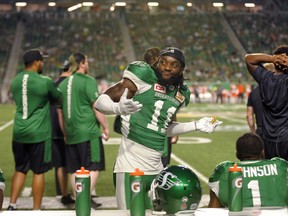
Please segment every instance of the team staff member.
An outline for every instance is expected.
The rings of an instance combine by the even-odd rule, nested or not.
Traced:
[[[262,109],[263,111],[263,122],[262,127],[265,156],[266,160],[277,156],[288,160],[288,96],[287,98],[288,86],[288,46],[285,45],[277,47],[274,51],[274,55],[262,54],[261,53],[247,54],[245,58],[246,65],[249,72],[258,83],[263,105]],[[265,63],[272,63],[275,65],[276,73],[273,73],[262,65]]]
[[[76,192],[75,181],[75,172],[83,166],[86,169],[90,170],[91,182],[91,192],[95,189],[96,182],[99,175],[99,171],[102,167],[101,163],[100,146],[99,140],[100,134],[99,123],[102,124],[103,116],[102,112],[100,118],[93,108],[93,104],[98,96],[98,86],[96,81],[92,76],[87,75],[89,68],[87,57],[81,53],[73,53],[69,58],[70,70],[73,74],[60,83],[59,88],[63,95],[63,101],[61,109],[58,109],[59,122],[66,139],[67,167],[68,173],[71,173],[71,183],[73,191]],[[109,133],[105,135],[109,138]],[[99,121],[98,124],[97,117]]]
[[[248,97],[247,104],[247,109],[246,114],[247,122],[251,132],[256,133],[262,138],[262,102],[259,90],[259,86],[257,84],[257,86],[253,88]]]
[[[264,152],[262,139],[256,133],[247,133],[239,137],[236,143],[236,155],[240,162],[236,162],[238,166],[242,167],[243,179],[242,183],[243,203],[243,207],[266,207],[270,206],[279,207],[287,207],[288,201],[287,170],[288,166],[288,162],[285,160],[277,157],[270,160],[263,160],[264,156]],[[215,208],[224,207],[228,207],[228,168],[233,166],[235,162],[226,161],[217,165],[209,179],[210,193],[210,201],[208,207]]]
[[[150,185],[154,178],[163,168],[161,158],[166,137],[197,130],[204,132],[213,132],[219,122],[211,123],[211,118],[204,118],[199,121],[184,123],[173,123],[173,117],[180,107],[188,105],[190,98],[190,92],[184,81],[183,72],[185,65],[185,60],[182,51],[173,47],[168,47],[161,51],[159,59],[155,67],[141,61],[133,62],[125,69],[122,80],[111,87],[98,98],[95,105],[97,109],[105,114],[112,114],[121,115],[121,129],[122,137],[120,147],[113,172],[116,173],[116,194],[117,204],[119,209],[125,209],[130,208],[130,195],[129,176],[137,167],[145,173],[146,185]],[[150,199],[146,196],[147,203],[146,207],[149,208]],[[148,194],[149,187],[145,187]]]
[[[50,103],[56,102],[61,98],[61,94],[54,85],[53,81],[48,77],[41,75],[43,71],[43,54],[38,50],[28,50],[23,57],[25,68],[25,70],[17,75],[12,81],[11,88],[12,95],[16,105],[16,111],[14,120],[13,137],[13,151],[15,163],[15,172],[12,179],[10,199],[8,210],[12,210],[16,209],[16,202],[18,197],[25,182],[27,172],[31,169],[33,173],[32,189],[33,195],[33,209],[36,210],[41,209],[42,200],[44,189],[44,173],[48,171],[51,167],[51,146],[52,136],[50,114]]]
[[[66,165],[66,161],[65,144],[64,137],[59,124],[57,112],[57,107],[58,106],[55,105],[51,106],[51,116],[53,141],[52,146],[52,161],[56,171],[56,185],[58,184],[62,197],[61,198],[61,203],[65,205],[67,205],[75,203],[75,202],[68,193],[68,175]],[[55,85],[57,86],[65,79],[72,74],[68,71],[70,66],[68,60],[65,60],[61,69],[61,73],[59,78],[55,81]]]

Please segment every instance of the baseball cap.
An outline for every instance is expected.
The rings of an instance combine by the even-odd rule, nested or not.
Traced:
[[[173,57],[179,61],[181,63],[182,67],[185,67],[185,58],[183,52],[179,49],[175,47],[167,47],[160,52],[160,56],[169,56]]]
[[[65,60],[61,68],[61,70],[66,71],[68,71],[70,66],[69,61],[67,60]]]
[[[24,64],[28,64],[38,60],[44,61],[43,60],[44,57],[48,57],[47,55],[43,55],[41,51],[37,49],[31,49],[27,51],[26,51],[23,56],[23,58]]]

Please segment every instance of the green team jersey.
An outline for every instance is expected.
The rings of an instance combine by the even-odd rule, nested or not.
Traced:
[[[98,97],[98,86],[96,80],[91,76],[76,72],[71,76],[68,77],[58,86],[63,96],[62,107],[65,125],[66,137],[66,144],[76,144],[80,143],[100,137],[99,125],[93,109],[93,104]]]
[[[46,76],[40,75],[34,72],[27,71],[23,71],[16,76],[12,81],[11,85],[11,89],[12,95],[16,105],[16,111],[14,121],[13,136],[13,140],[22,143],[34,143],[41,142],[46,140],[51,139],[51,129],[50,110],[50,106],[49,102],[55,102],[59,100],[61,96],[61,94],[55,86],[53,80]]]
[[[139,101],[139,103],[144,104],[140,111],[127,116],[121,116],[121,131],[123,135],[132,140],[149,148],[159,151],[163,151],[163,146],[165,142],[167,127],[173,120],[175,114],[182,105],[187,106],[190,100],[190,92],[185,83],[184,88],[171,86],[170,88],[163,86],[158,83],[158,79],[153,69],[145,62],[138,61],[130,64],[124,71],[123,77],[131,80],[137,87],[137,91],[133,98],[134,101]]]
[[[238,166],[242,167],[242,174],[243,178],[242,187],[243,203],[243,207],[254,207],[283,206],[287,206],[288,202],[288,186],[287,188],[288,178],[287,173],[288,163],[286,160],[279,158],[274,158],[270,160],[248,161],[237,162]],[[233,166],[234,162],[229,161],[225,161],[217,165],[209,179],[209,185],[211,189],[216,195],[224,206],[228,207],[228,168]]]

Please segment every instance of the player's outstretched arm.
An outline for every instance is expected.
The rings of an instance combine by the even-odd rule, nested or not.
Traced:
[[[115,85],[111,87],[103,94],[99,96],[94,105],[96,109],[104,114],[111,115],[109,114],[122,115],[129,115],[139,111],[141,109],[142,105],[137,101],[133,101],[133,99],[131,99],[137,90],[136,86],[130,81],[124,78],[123,82],[120,82]]]
[[[167,133],[167,135],[168,137],[178,135],[185,133],[193,132],[194,131],[198,131],[206,133],[212,133],[218,125],[222,124],[222,121],[219,121],[214,118],[216,117],[204,117],[197,121],[188,122],[184,123],[175,122],[168,126]]]

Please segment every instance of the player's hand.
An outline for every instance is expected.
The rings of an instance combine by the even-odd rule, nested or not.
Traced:
[[[282,69],[287,69],[288,65],[288,56],[284,53],[280,54],[278,54],[273,56],[273,60],[274,64]]]
[[[118,109],[119,114],[118,112],[117,114],[122,115],[129,115],[137,112],[141,109],[142,105],[138,101],[134,101],[131,99],[127,99],[128,91],[128,89],[126,88],[123,93],[120,99]]]
[[[210,133],[214,132],[215,128],[219,125],[223,123],[224,122],[220,121],[217,120],[213,117],[204,117],[200,119],[201,120],[196,121],[195,126],[196,126],[196,130],[198,130],[205,133]]]

